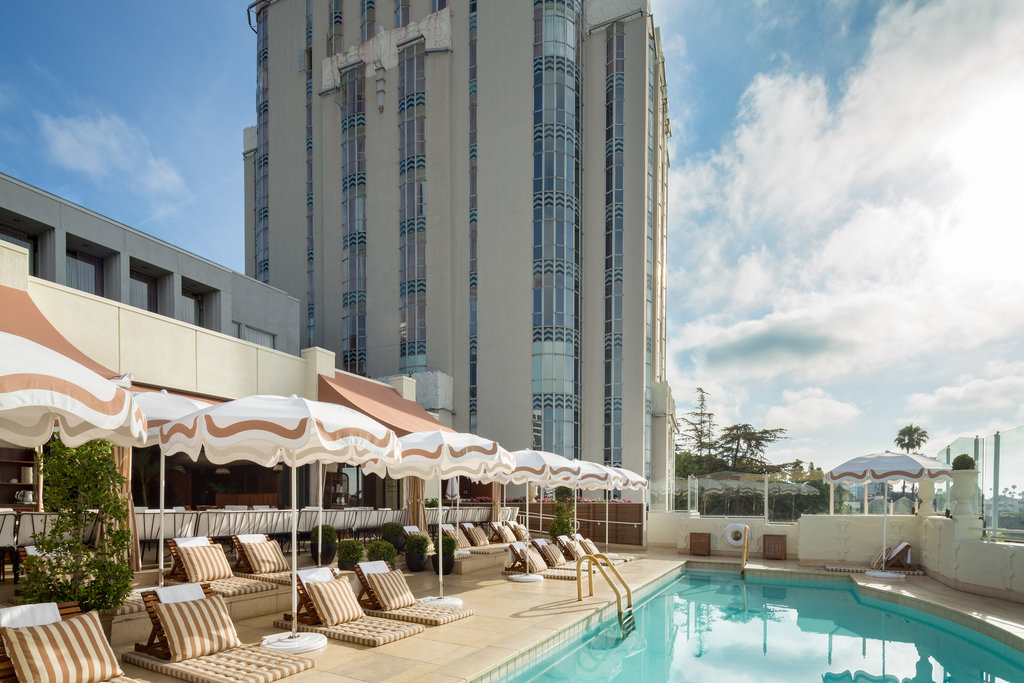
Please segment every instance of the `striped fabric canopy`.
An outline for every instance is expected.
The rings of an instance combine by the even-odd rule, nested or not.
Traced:
[[[579,472],[578,462],[552,453],[527,449],[512,452],[511,454],[515,462],[513,469],[507,474],[496,475],[487,481],[496,481],[500,483],[523,484],[529,483],[544,486],[558,485],[575,479]]]
[[[826,473],[825,481],[831,483],[851,483],[904,481],[941,480],[948,481],[952,479],[950,466],[921,454],[895,453],[888,451],[857,457],[842,464]]]
[[[423,478],[465,476],[478,481],[510,473],[516,464],[511,454],[494,441],[471,434],[451,432],[437,430],[411,433],[400,438],[401,448],[401,461],[387,467],[391,476],[397,478],[412,476]]]
[[[16,335],[0,332],[0,440],[28,449],[46,443],[57,425],[63,442],[72,448],[94,439],[105,439],[119,446],[141,446],[145,443],[146,421],[130,393],[75,361],[45,346]]]

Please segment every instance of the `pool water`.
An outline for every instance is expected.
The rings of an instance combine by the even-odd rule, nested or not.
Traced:
[[[729,683],[750,682],[895,683],[1024,682],[1024,654],[971,630],[915,610],[857,595],[849,584],[753,578],[742,581],[737,573],[688,571],[635,609],[637,631],[622,640],[615,615],[506,680],[513,681],[660,681]]]

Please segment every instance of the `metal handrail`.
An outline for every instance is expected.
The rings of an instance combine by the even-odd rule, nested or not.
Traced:
[[[593,555],[584,555],[577,560],[576,567],[576,577],[578,597],[578,601],[582,601],[582,566],[587,563],[588,575],[588,597],[593,596],[594,592],[593,583],[593,567],[596,566],[616,596],[617,609],[619,621],[621,626],[623,616],[622,595],[605,570],[605,565],[601,564],[599,560],[603,560],[625,589],[627,601],[627,608],[632,609],[632,601],[631,590],[620,574],[606,555],[598,553]]]

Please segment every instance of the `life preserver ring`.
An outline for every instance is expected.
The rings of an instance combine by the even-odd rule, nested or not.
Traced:
[[[744,540],[746,525],[739,523],[730,523],[725,527],[724,534],[726,542],[735,547],[742,547]]]

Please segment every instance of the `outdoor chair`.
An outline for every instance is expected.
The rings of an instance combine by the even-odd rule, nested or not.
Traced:
[[[527,543],[529,543],[531,539],[529,531],[526,526],[516,522],[509,522],[507,524],[515,536],[517,541]]]
[[[224,552],[219,544],[203,543],[203,537],[189,539],[168,539],[168,546],[182,569],[178,572],[169,573],[168,580],[173,583],[200,583],[209,582],[215,594],[225,597],[253,594],[277,589],[277,584],[252,578],[235,577]]]
[[[236,575],[242,574],[242,578],[256,579],[282,585],[290,585],[292,581],[289,561],[284,555],[278,542],[272,539],[266,534],[233,535],[232,541],[236,554],[236,562],[232,572]]]
[[[451,538],[456,541],[456,546],[455,557],[467,557],[470,553],[471,544],[463,531],[450,524],[441,524],[441,530],[443,535]]]
[[[166,539],[166,544],[170,553],[172,561],[171,567],[165,573],[165,578],[180,581],[187,581],[186,573],[181,561],[179,547],[190,546],[214,545],[212,537],[199,537],[183,537]]]
[[[575,567],[563,566],[549,566],[544,557],[535,547],[528,546],[522,542],[514,542],[508,546],[510,564],[504,568],[503,574],[508,575],[528,573],[541,575],[547,578],[562,580],[575,580],[576,576]]]
[[[336,574],[324,567],[300,570],[297,575],[298,610],[296,616],[298,630],[320,633],[329,638],[371,647],[383,645],[422,632],[425,628],[419,624],[404,622],[367,615],[359,604],[348,578],[337,579]],[[291,629],[292,614],[286,613],[282,619],[273,623],[278,628]]]
[[[911,560],[911,544],[907,542],[902,542],[887,552],[883,569],[888,570],[900,571],[903,570],[912,571]]]
[[[460,524],[460,530],[468,539],[473,545],[467,548],[471,554],[478,555],[488,555],[506,552],[508,545],[499,543],[491,544],[486,533],[481,529],[468,522]]]
[[[585,538],[581,533],[576,533],[571,536],[589,555],[603,554],[611,560],[613,564],[619,564],[635,560],[635,556],[620,555],[616,553],[602,553],[591,539]]]
[[[361,584],[361,590],[357,598],[365,606],[367,615],[433,626],[438,626],[471,616],[474,612],[469,609],[430,605],[418,602],[412,593],[401,572],[393,571],[389,563],[382,561],[356,563],[355,573]]]
[[[153,626],[148,644],[136,644],[135,652],[124,652],[122,661],[162,674],[196,683],[234,681],[275,681],[314,667],[313,660],[241,643],[222,598],[214,594],[208,585],[184,584],[144,592],[143,597]]]
[[[511,529],[502,522],[490,522],[489,524],[491,531],[490,541],[508,544],[516,542],[515,536]]]
[[[404,536],[406,540],[413,535],[427,535],[418,528],[420,527],[413,525],[404,525],[403,530]]]
[[[38,666],[44,659],[49,668],[69,679],[83,678],[85,674],[78,666],[81,661],[88,660],[93,668],[93,675],[110,675],[101,680],[120,683],[143,683],[135,679],[126,677],[118,665],[116,655],[104,637],[97,612],[82,614],[78,602],[30,604],[0,609],[0,629],[3,633],[0,643],[0,683],[16,683],[21,680],[36,680],[47,673]],[[4,643],[11,643],[12,648],[9,653]]]

